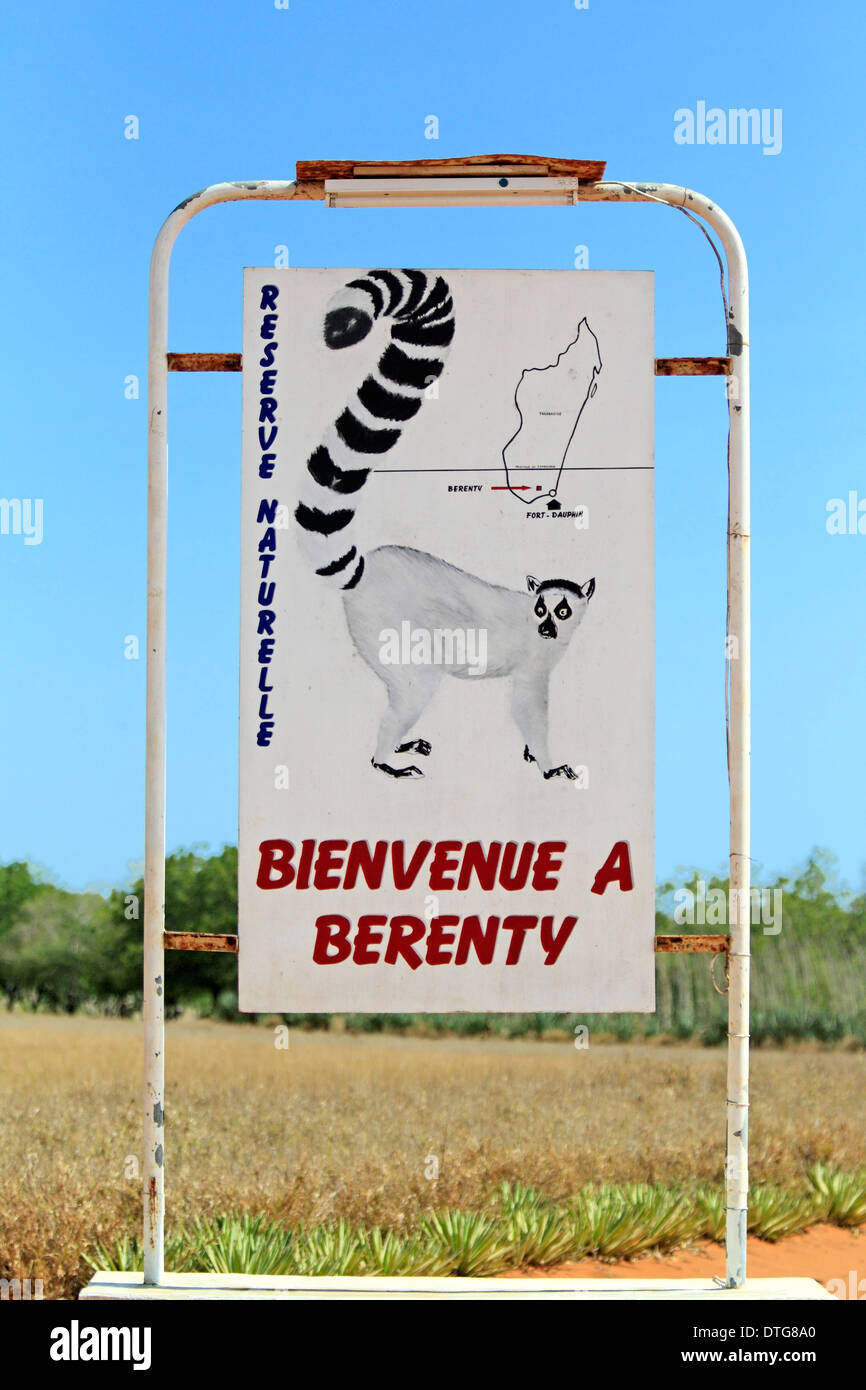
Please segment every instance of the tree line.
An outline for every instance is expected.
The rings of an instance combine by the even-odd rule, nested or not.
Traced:
[[[108,894],[68,891],[25,862],[0,865],[0,996],[9,1008],[20,1007],[72,1013],[81,1009],[129,1017],[141,1009],[142,934],[144,895],[142,879]],[[866,894],[855,895],[838,884],[832,855],[815,850],[802,868],[763,887],[776,906],[769,916],[753,913],[753,1016],[755,1037],[813,1036],[829,1040],[849,1036],[866,1041]],[[166,927],[168,931],[237,933],[237,849],[227,845],[214,854],[197,849],[179,850],[166,859]],[[657,957],[658,1007],[655,1016],[598,1016],[591,1026],[623,1036],[659,1031],[722,1041],[725,1001],[711,986],[706,957]],[[237,1019],[236,956],[221,953],[171,952],[166,964],[166,1004],[170,1015],[186,1009],[205,1015]],[[692,872],[658,886],[656,920],[658,932],[719,931],[728,891],[726,878]],[[571,1015],[493,1016],[444,1014],[439,1021],[425,1015],[424,1027],[457,1032],[542,1032],[571,1027]],[[411,1016],[361,1016],[350,1025],[365,1029],[413,1026]],[[327,1016],[285,1016],[312,1026],[328,1027]]]

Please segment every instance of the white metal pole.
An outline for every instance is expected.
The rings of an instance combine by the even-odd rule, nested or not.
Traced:
[[[289,182],[249,182],[214,185],[184,201],[168,216],[156,239],[151,259],[149,293],[148,436],[148,551],[145,828],[143,1014],[145,1054],[144,1073],[144,1284],[159,1285],[164,1272],[164,1175],[165,1171],[164,1098],[164,968],[166,683],[167,432],[167,373],[169,270],[171,252],[179,230],[199,211],[218,203],[248,199],[322,198],[321,185]]]
[[[744,246],[735,225],[715,203],[689,189],[665,184],[619,184],[605,181],[580,191],[583,201],[662,201],[700,216],[717,232],[724,248],[728,270],[728,354],[732,362],[728,388],[730,432],[729,457],[729,510],[727,548],[730,717],[728,747],[730,799],[730,929],[728,1022],[727,1109],[725,1181],[726,1199],[726,1284],[737,1288],[745,1283],[748,1191],[750,904],[750,438],[748,269]]]

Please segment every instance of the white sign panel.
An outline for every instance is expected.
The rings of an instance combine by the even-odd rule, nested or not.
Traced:
[[[240,703],[239,1006],[246,1011],[649,1011],[654,1007],[653,674],[653,285],[649,272],[249,269],[245,273]]]

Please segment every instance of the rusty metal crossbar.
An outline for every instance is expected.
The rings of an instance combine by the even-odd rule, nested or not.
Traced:
[[[670,935],[658,934],[654,940],[654,949],[656,953],[690,954],[697,953],[724,954],[730,950],[731,938],[729,934],[700,934]]]
[[[200,932],[167,932],[163,932],[163,944],[166,949],[200,952],[225,952],[238,953],[238,936],[229,934],[212,934]]]
[[[731,357],[711,357],[700,357],[656,358],[654,375],[658,377],[677,376],[727,376],[731,374]]]
[[[238,353],[176,353],[168,352],[166,356],[168,370],[176,372],[242,372],[242,355]]]
[[[167,352],[166,357],[168,371],[179,372],[242,372],[242,353],[187,353]],[[698,357],[655,358],[654,374],[659,377],[678,376],[706,376],[731,375],[731,357]]]
[[[656,953],[689,954],[701,953],[724,954],[730,950],[730,936],[726,934],[657,934],[654,939],[654,949]],[[233,934],[212,934],[200,932],[166,932],[162,933],[164,949],[204,952],[238,953],[238,936]]]

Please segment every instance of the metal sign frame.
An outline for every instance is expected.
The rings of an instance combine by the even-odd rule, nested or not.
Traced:
[[[144,1285],[156,1288],[164,1281],[165,1146],[164,1095],[165,1021],[165,949],[237,950],[237,938],[165,932],[167,447],[167,383],[169,370],[241,370],[239,354],[169,354],[168,345],[170,256],[179,231],[199,212],[221,203],[241,201],[322,201],[329,207],[574,205],[580,202],[656,202],[682,210],[710,225],[720,240],[727,263],[727,358],[656,359],[656,375],[726,375],[729,412],[727,562],[727,636],[735,638],[735,660],[728,642],[728,758],[730,813],[730,935],[656,938],[656,950],[726,952],[729,972],[726,1155],[726,1288],[745,1285],[748,1176],[750,900],[750,818],[749,340],[747,262],[740,235],[729,217],[707,197],[677,185],[603,180],[603,166],[514,155],[391,165],[306,165],[306,176],[293,181],[232,182],[213,185],[182,201],[164,222],[153,248],[149,281],[147,653],[143,1015],[144,1021]]]

